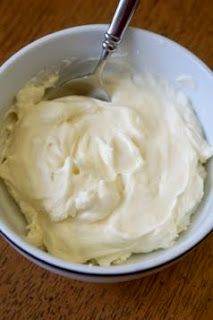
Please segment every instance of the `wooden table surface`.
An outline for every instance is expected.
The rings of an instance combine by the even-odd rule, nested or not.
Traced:
[[[36,266],[21,256],[2,239],[0,241],[0,320],[7,320],[74,319],[79,320],[112,319],[166,320],[170,319],[191,320],[208,320],[213,319],[213,272],[212,268],[213,258],[213,235],[206,238],[197,248],[176,264],[157,274],[138,280],[117,284],[90,284],[64,278],[50,273]],[[4,62],[10,55],[28,43],[46,34],[74,25],[109,22],[117,2],[116,0],[0,0],[0,63]],[[143,0],[133,20],[132,25],[157,32],[173,39],[191,50],[207,63],[212,69],[213,65],[213,0]]]

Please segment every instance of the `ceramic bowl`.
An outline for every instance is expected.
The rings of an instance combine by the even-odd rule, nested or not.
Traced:
[[[213,161],[208,162],[208,174],[205,186],[205,195],[197,211],[193,216],[191,224],[187,231],[182,233],[175,244],[170,248],[149,253],[133,255],[126,263],[118,266],[103,267],[78,264],[64,261],[34,247],[27,243],[24,236],[25,232],[25,219],[1,183],[0,190],[0,230],[2,235],[16,250],[35,263],[49,270],[65,276],[86,281],[107,282],[115,282],[137,278],[156,271],[172,263],[187,253],[209,234],[213,225]],[[193,85],[186,85],[182,88],[191,101],[203,127],[204,132],[209,143],[213,145],[213,75],[211,70],[193,54],[176,43],[160,35],[139,29],[129,28],[118,52],[125,55],[127,60],[139,71],[146,70],[162,76],[176,86],[180,77],[193,80]],[[46,36],[28,45],[9,58],[0,68],[0,98],[1,116],[4,114],[18,90],[23,87],[25,83],[40,71],[58,64],[63,60],[70,59],[74,57],[84,60],[92,57],[96,57],[100,54],[103,35],[107,28],[107,25],[87,25],[63,30]]]

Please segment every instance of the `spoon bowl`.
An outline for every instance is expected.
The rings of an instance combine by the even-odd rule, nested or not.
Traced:
[[[88,96],[101,100],[109,102],[111,101],[111,98],[107,90],[104,86],[103,82],[102,77],[100,77],[98,73],[94,72],[95,73],[88,73],[87,75],[83,75],[58,84],[55,87],[47,89],[45,96],[47,100],[52,100],[58,98],[67,96],[72,95],[84,96]]]

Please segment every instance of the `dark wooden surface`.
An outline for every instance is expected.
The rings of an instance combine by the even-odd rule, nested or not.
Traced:
[[[109,320],[113,319],[148,320],[208,320],[213,319],[213,273],[212,269],[213,259],[213,235],[206,239],[193,251],[178,263],[159,273],[139,280],[114,285],[89,284],[67,279],[50,273],[34,265],[18,254],[1,238],[0,242],[0,320],[49,320],[54,319]],[[117,2],[113,0],[5,0],[0,0],[0,63],[4,62],[10,55],[26,44],[48,33],[71,26],[82,24],[109,22]],[[154,31],[169,37],[187,47],[201,58],[212,68],[213,64],[213,0],[143,0],[133,20],[132,25]]]

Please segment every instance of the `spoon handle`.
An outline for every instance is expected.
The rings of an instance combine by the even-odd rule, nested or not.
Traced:
[[[118,45],[121,41],[125,32],[125,31],[128,26],[133,15],[140,0],[120,0],[118,6],[116,10],[109,28],[105,34],[105,39],[102,44],[103,48],[103,54],[104,56],[115,51]]]

